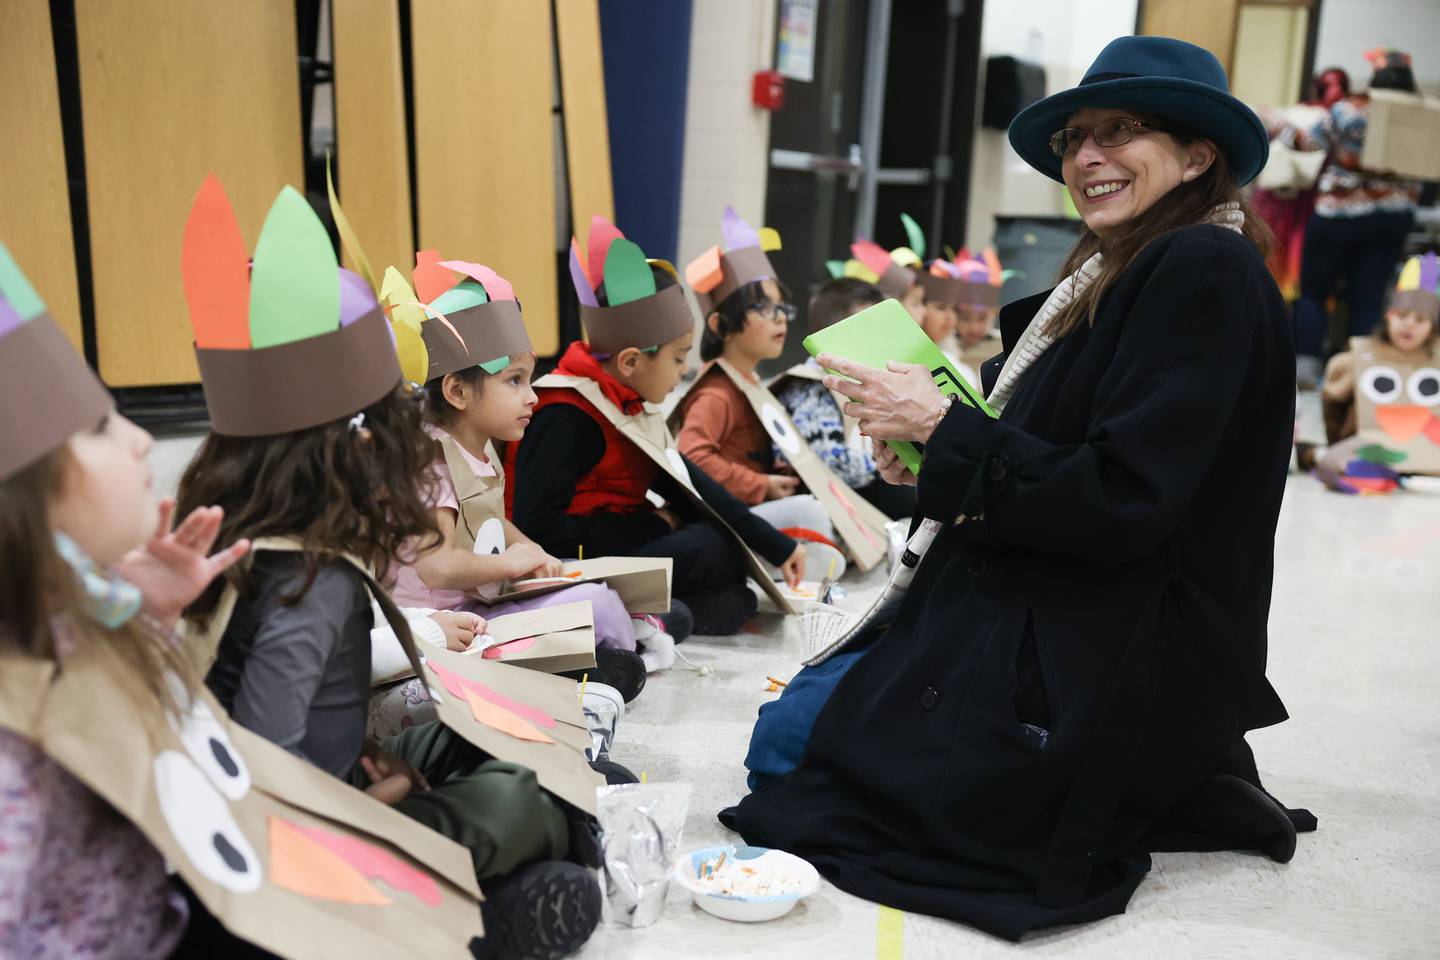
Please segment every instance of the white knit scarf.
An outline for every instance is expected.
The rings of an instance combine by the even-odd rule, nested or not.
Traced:
[[[1097,252],[1087,259],[1076,272],[1057,284],[1015,345],[1008,353],[994,388],[986,400],[997,414],[1002,410],[1018,386],[1022,376],[1055,340],[1045,330],[1052,318],[1067,306],[1099,276],[1103,263],[1102,253]],[[1245,218],[1237,203],[1227,203],[1216,207],[1205,221],[1238,232],[1242,230]]]

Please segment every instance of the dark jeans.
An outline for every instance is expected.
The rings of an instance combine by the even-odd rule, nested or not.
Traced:
[[[672,533],[655,539],[632,551],[636,556],[669,557],[674,560],[672,576],[672,594],[683,601],[692,596],[732,587],[743,587],[748,572],[741,552],[728,533],[705,521],[689,522]]]
[[[1413,222],[1412,212],[1398,213],[1375,213],[1353,218],[1312,216],[1306,229],[1300,274],[1300,297],[1295,306],[1296,349],[1298,355],[1322,357],[1328,323],[1325,305],[1341,276],[1346,277],[1351,337],[1369,334],[1380,321],[1391,276],[1402,254],[1405,238]],[[1330,344],[1330,353],[1343,349],[1343,344]]]

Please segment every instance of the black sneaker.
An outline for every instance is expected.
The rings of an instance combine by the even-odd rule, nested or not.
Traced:
[[[633,701],[645,687],[647,676],[646,667],[640,655],[633,651],[596,649],[596,666],[584,670],[570,671],[559,675],[579,681],[588,674],[589,680],[610,686],[619,692],[627,704]]]
[[[729,636],[738,633],[746,621],[758,611],[758,600],[745,582],[713,593],[689,596],[686,601],[692,613],[695,634],[705,636]]]
[[[601,916],[601,893],[595,873],[577,864],[561,861],[547,861],[527,866],[484,884],[486,899],[481,908],[486,936],[471,942],[470,951],[479,960],[499,958],[522,960],[559,960],[582,947],[597,927]]]
[[[1262,853],[1278,863],[1287,863],[1294,857],[1297,841],[1297,819],[1258,785],[1229,773],[1214,775],[1195,793],[1181,802],[1150,830],[1146,840],[1147,849],[1158,852],[1236,850]],[[1314,829],[1312,816],[1306,811],[1295,811],[1310,816],[1309,829]]]
[[[663,626],[664,631],[671,636],[676,643],[684,642],[694,631],[694,619],[690,608],[683,602],[677,598],[672,598],[670,611],[662,615],[657,615]]]

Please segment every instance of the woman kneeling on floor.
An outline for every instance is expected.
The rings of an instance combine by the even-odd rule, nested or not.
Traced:
[[[937,532],[895,617],[845,669],[828,671],[830,692],[809,713],[791,713],[790,731],[814,722],[787,759],[774,757],[730,819],[747,840],[802,854],[848,892],[903,909],[956,919],[1005,938],[1122,912],[1158,850],[1242,849],[1290,860],[1297,831],[1315,828],[1308,812],[1289,813],[1262,789],[1245,732],[1287,719],[1265,673],[1274,534],[1287,472],[1294,408],[1294,353],[1284,304],[1264,264],[1269,236],[1239,192],[1262,166],[1268,149],[1263,124],[1229,92],[1223,68],[1208,51],[1168,38],[1126,37],[1107,46],[1080,85],[1028,107],[1011,126],[1010,142],[1033,167],[1066,185],[1087,225],[1056,289],[1007,306],[1000,318],[1006,354],[985,365],[999,419],[942,398],[926,370],[879,371],[826,356],[827,385],[846,394],[887,480],[917,484],[917,519]],[[919,482],[882,442],[887,439],[924,442]],[[762,714],[752,746],[779,741]]]

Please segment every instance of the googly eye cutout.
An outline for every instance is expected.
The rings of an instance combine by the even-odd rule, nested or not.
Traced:
[[[227,803],[207,776],[187,755],[167,749],[154,758],[154,785],[161,813],[183,854],[202,876],[227,890],[237,893],[249,893],[259,888],[262,882],[262,865],[252,846],[238,826]]]
[[[766,402],[761,405],[761,420],[767,432],[778,447],[785,453],[793,456],[800,451],[802,440],[788,419],[773,403]]]
[[[230,740],[227,730],[203,699],[188,692],[176,676],[167,672],[165,679],[176,702],[189,705],[187,713],[181,717],[169,716],[170,725],[190,757],[220,793],[230,800],[240,800],[251,788],[251,777],[243,758]]]
[[[1426,367],[1416,371],[1411,375],[1407,385],[1407,390],[1410,400],[1416,404],[1429,407],[1440,404],[1440,370],[1432,367]]]
[[[477,531],[473,553],[480,556],[498,555],[504,552],[506,546],[503,522],[498,517],[492,517],[484,522]]]
[[[1392,404],[1400,398],[1404,381],[1398,372],[1392,367],[1377,365],[1365,369],[1360,376],[1359,387],[1368,400],[1379,405]]]

